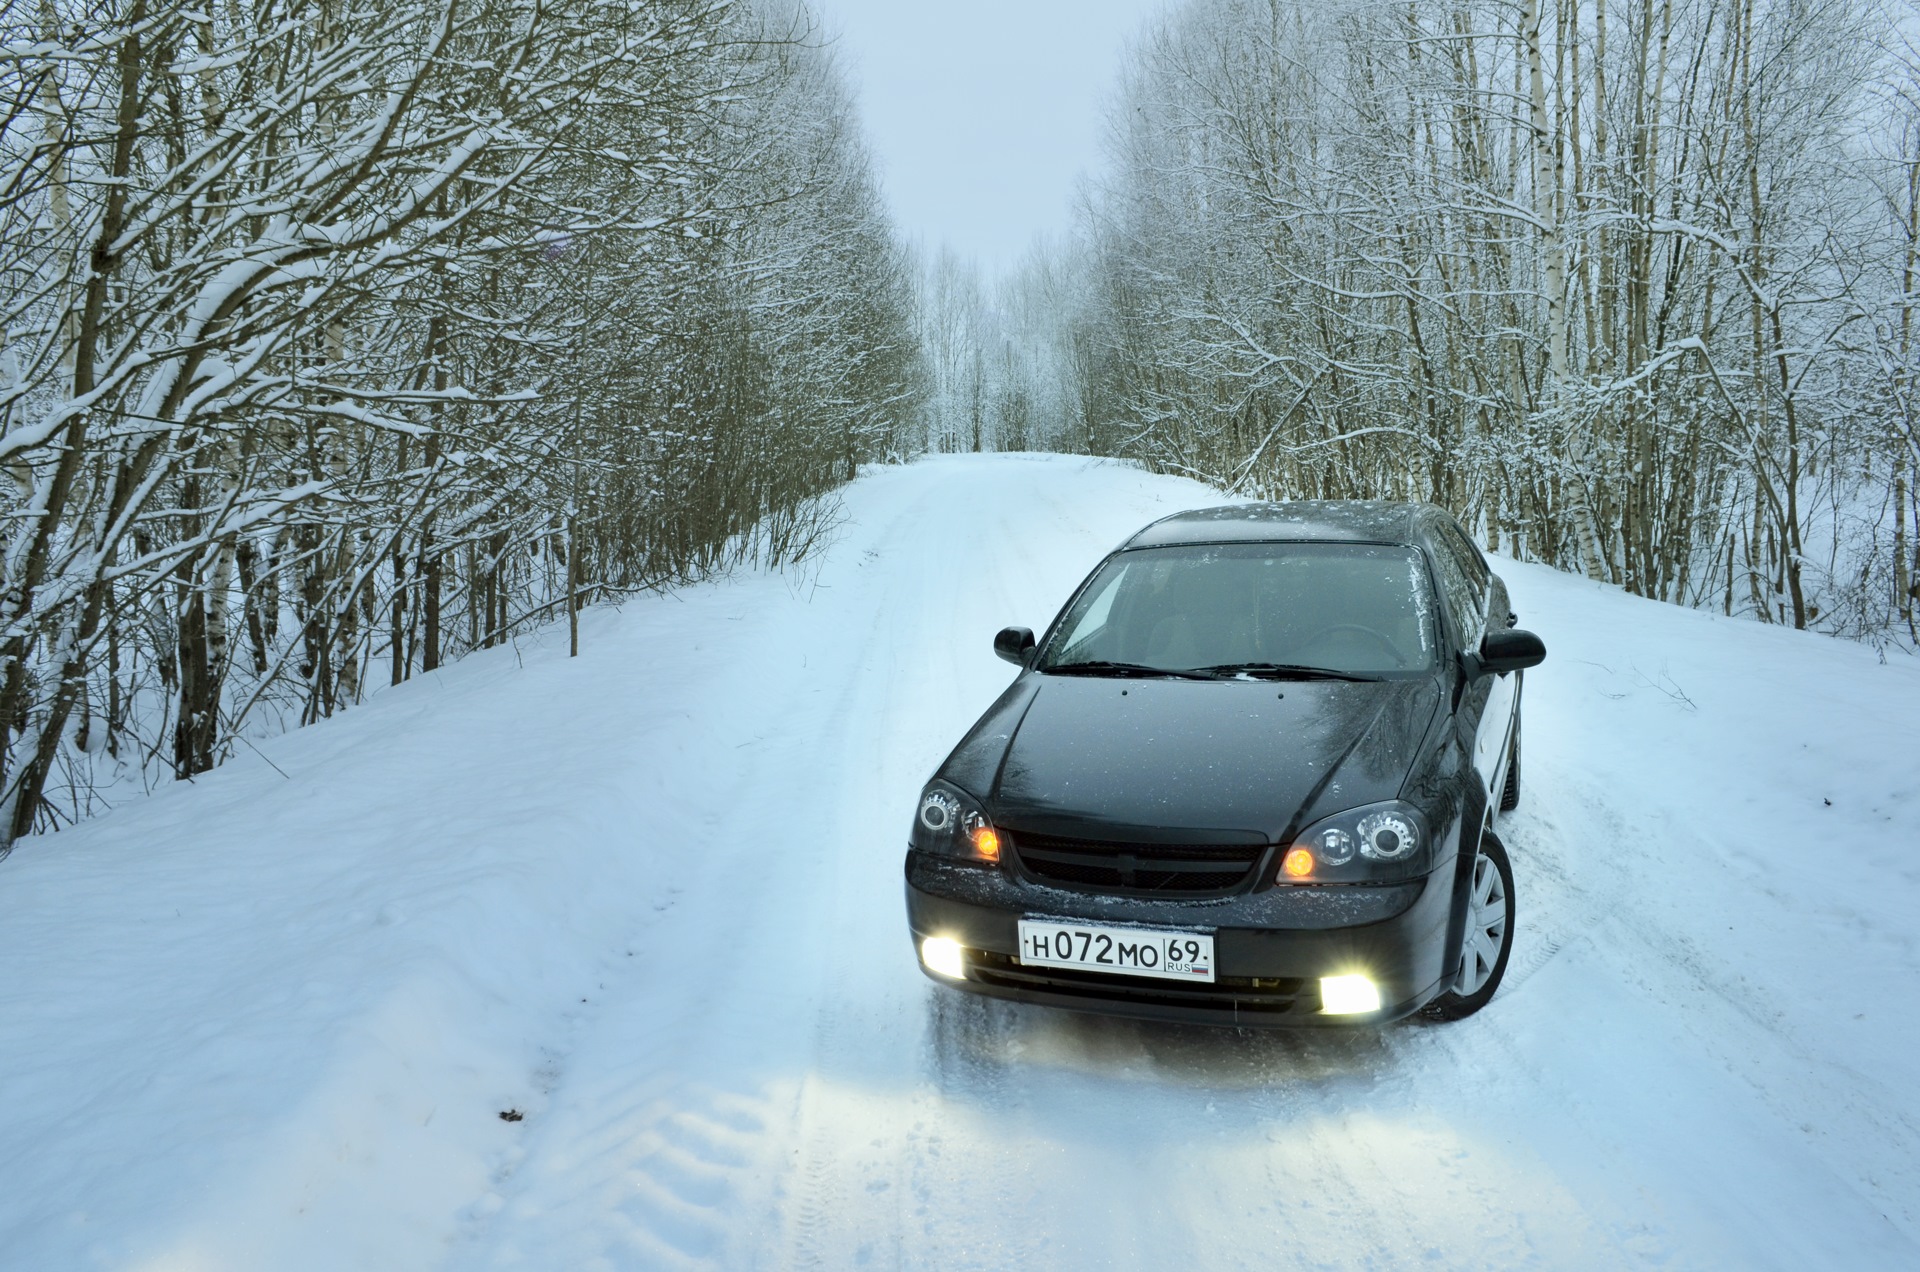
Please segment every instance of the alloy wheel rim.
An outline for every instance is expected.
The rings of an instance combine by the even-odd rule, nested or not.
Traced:
[[[1482,852],[1475,859],[1467,925],[1460,969],[1454,988],[1456,994],[1464,998],[1478,993],[1491,977],[1507,941],[1506,891],[1500,873],[1493,861]]]

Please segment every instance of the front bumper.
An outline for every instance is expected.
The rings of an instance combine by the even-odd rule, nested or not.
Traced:
[[[1344,1025],[1384,1023],[1414,1013],[1440,993],[1447,969],[1444,950],[1453,898],[1453,859],[1422,880],[1379,887],[1284,887],[1224,898],[1191,901],[1084,893],[1036,886],[999,871],[909,851],[906,867],[906,900],[915,945],[928,936],[948,937],[964,948],[965,980],[934,979],[980,994],[1074,1009],[1153,1019],[1231,1025]],[[1021,965],[1016,928],[1022,916],[1212,931],[1215,939],[1216,982],[1206,985]],[[1364,973],[1378,985],[1383,1007],[1373,1014],[1330,1016],[1321,1013],[1320,977]]]

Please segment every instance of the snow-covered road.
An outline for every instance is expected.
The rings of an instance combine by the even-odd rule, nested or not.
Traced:
[[[1502,564],[1523,620],[1553,651],[1526,689],[1525,804],[1509,825],[1521,911],[1514,964],[1500,998],[1471,1021],[1364,1032],[1245,1033],[1106,1020],[964,998],[922,978],[905,935],[899,868],[918,783],[1012,675],[988,644],[1004,623],[1043,625],[1087,567],[1147,519],[1218,499],[1199,485],[1081,460],[992,456],[881,469],[850,488],[842,539],[806,578],[748,577],[588,614],[578,661],[550,635],[482,655],[70,833],[25,843],[0,873],[0,1266],[10,1269],[393,1269],[1591,1267],[1920,1267],[1920,667],[1858,647],[1656,605],[1535,567]]]

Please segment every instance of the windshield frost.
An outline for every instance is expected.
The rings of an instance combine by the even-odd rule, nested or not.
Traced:
[[[1140,549],[1115,556],[1076,601],[1040,664],[1043,671],[1087,663],[1124,664],[1175,672],[1268,665],[1317,667],[1360,676],[1424,670],[1433,664],[1435,646],[1430,584],[1422,557],[1412,547],[1337,543],[1261,543]]]

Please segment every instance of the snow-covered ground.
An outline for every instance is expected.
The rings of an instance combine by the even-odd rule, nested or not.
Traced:
[[[1523,620],[1552,650],[1526,687],[1525,803],[1506,831],[1519,878],[1519,940],[1505,990],[1471,1021],[1351,1033],[1240,1033],[1114,1021],[974,1000],[931,985],[916,969],[904,926],[899,861],[917,785],[1013,672],[988,647],[1003,623],[1042,624],[1101,553],[1151,517],[1216,500],[1202,486],[1079,460],[997,456],[878,470],[848,491],[844,536],[809,577],[749,577],[587,614],[577,661],[559,633],[479,656],[69,833],[24,843],[0,871],[0,1262],[6,1269],[378,1269],[1595,1267],[1884,1268],[1920,1266],[1920,667],[1847,644],[1661,606],[1535,567],[1503,564]]]

